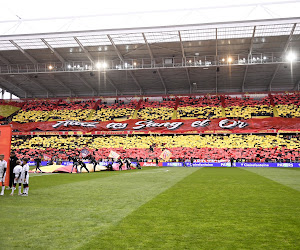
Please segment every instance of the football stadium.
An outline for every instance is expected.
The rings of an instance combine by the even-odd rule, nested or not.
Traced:
[[[287,0],[246,1],[229,4],[216,0],[207,2],[193,1],[170,3],[155,0],[147,4],[136,1],[108,3],[90,0],[85,2],[55,0],[51,2],[17,1],[1,3],[0,19],[0,211],[3,230],[0,236],[0,249],[300,249],[300,32],[299,1]]]

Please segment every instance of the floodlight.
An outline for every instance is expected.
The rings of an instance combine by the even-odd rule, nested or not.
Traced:
[[[102,65],[102,66],[105,70],[108,66],[106,62],[103,62]]]
[[[292,62],[296,60],[296,54],[295,53],[291,51],[291,52],[288,53],[286,57],[287,61]]]
[[[228,61],[227,59],[228,63],[230,63],[232,62],[232,58],[230,57],[228,57]]]
[[[101,63],[99,62],[98,61],[95,65],[97,69],[100,69],[101,67]]]
[[[52,64],[51,66],[50,64],[48,67],[49,70],[52,70],[53,68]]]

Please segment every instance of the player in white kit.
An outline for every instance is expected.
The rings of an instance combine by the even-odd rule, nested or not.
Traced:
[[[4,159],[4,155],[2,153],[0,156],[0,182],[2,186],[1,188],[1,192],[0,195],[2,196],[4,195],[5,185],[4,183],[5,181],[7,167],[7,163]]]
[[[22,169],[23,169],[21,165],[21,161],[19,160],[17,160],[16,163],[17,164],[14,168],[13,170],[14,176],[14,181],[11,193],[10,195],[13,196],[16,189],[17,184],[19,184],[18,187],[18,195],[19,195],[23,194],[21,192],[22,185],[21,187],[22,181],[21,177],[22,173]]]
[[[29,185],[29,167],[28,162],[29,160],[25,158],[24,160],[23,158],[23,165],[24,163],[22,170],[22,178],[21,176],[23,183],[23,192],[22,196],[28,196],[29,187],[28,183]]]

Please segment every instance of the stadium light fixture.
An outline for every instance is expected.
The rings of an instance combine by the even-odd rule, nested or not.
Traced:
[[[227,59],[228,63],[232,63],[232,58],[230,57],[228,57],[228,61]]]
[[[53,68],[52,64],[51,66],[50,64],[48,67],[49,70],[52,70]]]
[[[102,65],[103,69],[106,69],[108,66],[109,65],[105,62],[103,62]]]
[[[287,61],[292,62],[296,60],[296,54],[295,53],[291,51],[291,52],[288,53],[286,57]]]
[[[108,64],[105,62],[97,62],[95,65],[97,69],[104,69],[108,68]]]
[[[98,61],[95,65],[97,69],[100,69],[101,67],[101,63],[99,62]]]
[[[222,58],[222,62],[225,62],[225,58]]]

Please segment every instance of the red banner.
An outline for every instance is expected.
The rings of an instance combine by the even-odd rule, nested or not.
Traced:
[[[154,121],[134,120],[128,120],[121,122],[110,121],[104,122],[88,122],[66,121],[38,122],[21,124],[14,122],[11,123],[14,134],[32,134],[32,132],[39,134],[47,134],[47,132],[35,132],[38,131],[52,131],[52,133],[61,134],[88,134],[144,134],[157,133],[166,134],[183,134],[187,133],[191,134],[206,133],[274,133],[287,131],[294,132],[300,131],[300,118],[273,118],[257,119],[239,120],[220,118],[221,119],[204,120],[206,119],[198,120],[194,119],[186,120],[181,120],[179,119],[167,121],[158,120]],[[75,131],[73,132],[61,132],[63,131]]]
[[[4,160],[8,161],[7,162],[7,168],[6,173],[5,186],[8,186],[9,184],[9,172],[10,174],[9,167],[9,162],[11,146],[11,137],[12,133],[11,128],[10,126],[6,126],[2,125],[1,127],[0,125],[0,154],[4,154]]]

